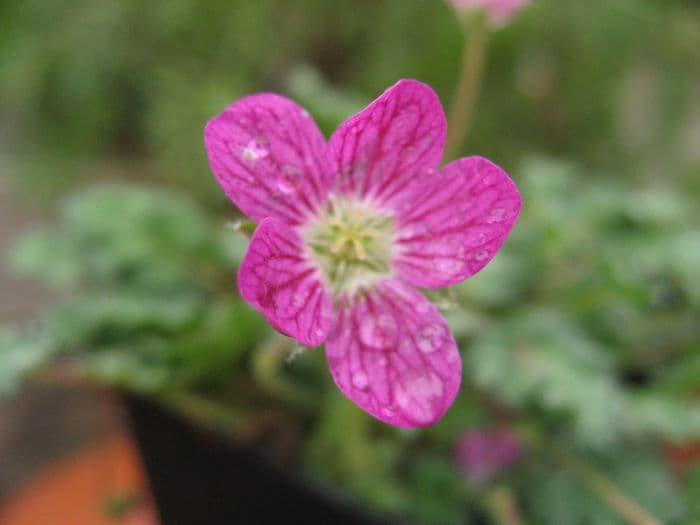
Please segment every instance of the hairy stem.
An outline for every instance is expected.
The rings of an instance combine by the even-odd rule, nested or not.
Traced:
[[[464,46],[459,75],[448,118],[448,135],[444,153],[443,162],[448,162],[455,159],[459,155],[460,149],[468,133],[478,95],[487,54],[489,33],[489,29],[484,16],[476,16],[463,21],[464,35]]]

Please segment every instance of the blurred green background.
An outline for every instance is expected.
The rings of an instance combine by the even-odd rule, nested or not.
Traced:
[[[293,352],[277,349],[263,318],[237,298],[234,275],[247,241],[226,226],[238,216],[210,174],[202,139],[204,123],[237,98],[264,89],[283,93],[308,108],[326,134],[400,78],[413,77],[432,85],[448,108],[458,72],[463,38],[456,14],[441,0],[281,0],[259,1],[4,0],[0,5],[0,163],[4,183],[20,194],[25,205],[51,217],[49,226],[30,232],[7,254],[13,269],[58,287],[62,298],[27,327],[7,327],[0,332],[0,393],[15,390],[24,374],[50,370],[54,363],[69,360],[77,375],[158,398],[205,424],[247,436],[380,511],[426,524],[499,523],[504,492],[526,524],[625,524],[587,474],[591,468],[661,523],[700,523],[700,466],[687,459],[700,435],[700,11],[696,2],[676,0],[535,0],[511,25],[493,33],[475,119],[462,153],[484,155],[506,168],[523,192],[522,219],[496,260],[478,275],[436,299],[458,337],[465,364],[464,387],[444,421],[425,431],[401,431],[376,423],[335,392],[321,351]],[[454,449],[466,431],[495,426],[508,429],[524,443],[520,461],[476,482],[454,458]],[[262,417],[288,439],[271,442],[254,431]]]

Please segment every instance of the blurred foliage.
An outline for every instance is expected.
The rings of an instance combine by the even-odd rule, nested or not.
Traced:
[[[501,253],[485,270],[446,294],[433,294],[458,338],[465,365],[462,394],[440,424],[422,431],[391,428],[377,423],[341,396],[330,379],[322,352],[276,347],[267,323],[235,294],[235,272],[248,241],[224,223],[235,215],[219,208],[225,201],[209,172],[202,143],[202,124],[242,94],[275,89],[301,102],[327,133],[401,76],[428,81],[448,104],[460,57],[461,35],[454,15],[441,0],[250,2],[80,0],[6,0],[0,4],[0,47],[0,130],[3,168],[26,193],[60,203],[53,224],[27,234],[9,255],[14,268],[63,290],[62,300],[47,309],[34,325],[0,331],[0,394],[15,391],[24,375],[59,373],[99,381],[166,400],[212,424],[256,440],[380,510],[422,524],[456,524],[488,519],[490,495],[496,487],[508,487],[529,524],[616,524],[624,522],[548,446],[551,439],[562,442],[663,523],[693,523],[699,519],[700,471],[696,464],[673,476],[664,459],[661,444],[700,438],[700,217],[697,212],[700,197],[700,8],[691,2],[656,0],[536,0],[514,24],[494,34],[468,151],[486,155],[508,168],[523,194],[523,217]],[[485,485],[469,484],[453,460],[453,448],[465,430],[495,422],[515,429],[528,446],[523,460]]]
[[[69,352],[73,355],[85,353],[81,363],[92,374],[109,382],[144,391],[195,384],[202,379],[226,381],[246,350],[266,331],[265,324],[233,294],[218,294],[219,289],[232,292],[234,277],[224,269],[236,267],[245,247],[231,230],[212,224],[190,200],[168,192],[124,187],[104,186],[73,196],[61,207],[60,227],[35,231],[23,238],[13,252],[12,263],[18,271],[35,276],[57,286],[79,290],[51,309],[42,318],[39,329],[43,342],[51,347],[53,353]]]
[[[458,22],[442,0],[355,0],[239,1],[157,0],[145,3],[131,0],[5,0],[0,7],[0,20],[9,21],[0,33],[0,111],[10,150],[17,151],[9,168],[38,196],[51,196],[68,184],[114,172],[130,178],[146,174],[176,183],[204,198],[223,200],[208,172],[202,144],[203,124],[237,97],[258,90],[280,90],[306,104],[328,134],[344,118],[403,76],[426,80],[449,103],[462,42]],[[657,0],[593,0],[583,3],[572,0],[538,0],[512,25],[494,36],[470,149],[505,162],[508,169],[525,153],[534,150],[584,159],[588,165],[614,167],[618,172],[653,178],[661,168],[665,178],[688,180],[697,174],[698,140],[692,119],[700,115],[697,50],[700,46],[700,13],[692,3]],[[325,78],[343,89],[326,86]]]

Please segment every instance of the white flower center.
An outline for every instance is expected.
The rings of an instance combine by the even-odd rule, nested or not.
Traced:
[[[332,196],[324,208],[301,229],[301,235],[309,249],[311,257],[319,266],[326,281],[332,288],[336,296],[345,293],[353,294],[392,274],[391,264],[392,250],[394,239],[393,215],[381,210],[371,202],[346,196],[340,197]]]

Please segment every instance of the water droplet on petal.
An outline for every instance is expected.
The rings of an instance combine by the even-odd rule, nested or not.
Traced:
[[[280,179],[277,184],[277,186],[278,190],[284,194],[290,194],[295,192],[295,187],[292,185],[290,181],[284,178],[280,178]]]
[[[256,136],[248,142],[248,144],[242,149],[241,156],[242,161],[250,166],[254,166],[259,160],[268,156],[270,152],[269,149],[269,142],[267,138],[263,136]]]
[[[430,311],[430,307],[429,303],[425,302],[418,302],[415,307],[415,311],[418,313],[427,313]]]
[[[397,334],[397,327],[393,316],[386,314],[382,314],[378,316],[369,316],[364,318],[360,326],[359,333],[360,339],[362,343],[371,348],[384,349],[392,346],[395,341]]]
[[[394,388],[394,401],[408,417],[418,423],[428,423],[434,418],[437,407],[443,396],[443,381],[433,372],[424,373],[414,370],[408,370],[403,373],[396,380]]]
[[[394,408],[390,406],[386,407],[382,407],[382,413],[385,417],[390,418],[394,417],[395,413]]]
[[[484,249],[480,249],[475,253],[474,258],[478,261],[482,261],[486,260],[489,256],[489,254],[488,250]]]
[[[411,238],[424,236],[428,231],[427,226],[423,223],[410,223],[403,228],[400,235],[404,239],[411,239]]]
[[[441,348],[448,336],[448,329],[444,326],[440,324],[431,324],[424,325],[418,332],[417,335],[416,344],[421,351],[425,353],[432,353]]]
[[[292,306],[297,307],[301,306],[304,302],[307,296],[307,294],[303,292],[299,291],[300,292],[295,293],[292,298]]]
[[[503,220],[505,213],[505,209],[501,207],[496,207],[491,210],[488,217],[487,216],[486,222],[490,224],[501,222]]]
[[[316,328],[314,332],[317,337],[321,337],[324,335],[324,331],[323,329],[319,327],[320,328]]]
[[[352,374],[352,383],[354,387],[358,389],[363,391],[367,389],[369,383],[367,374],[363,370],[358,370]]]
[[[283,165],[277,183],[278,190],[286,195],[297,192],[298,178],[302,174],[302,170],[296,166],[290,165]]]
[[[436,258],[433,263],[436,270],[441,273],[450,275],[451,274],[456,274],[463,268],[464,264],[461,260],[456,257],[449,257],[449,256],[445,258]]]

